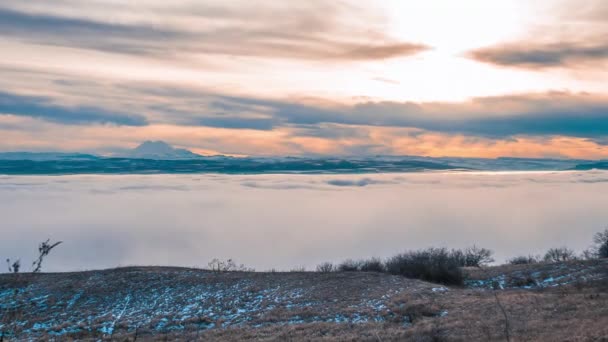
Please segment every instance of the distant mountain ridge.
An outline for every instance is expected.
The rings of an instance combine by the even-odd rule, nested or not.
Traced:
[[[494,159],[478,158],[408,156],[300,156],[232,157],[220,155],[210,156],[203,156],[185,149],[175,148],[162,141],[146,141],[135,148],[108,156],[96,156],[91,154],[75,153],[14,152],[0,153],[0,174],[25,175],[38,174],[42,175],[55,174],[149,174],[194,173],[256,174],[267,173],[295,173],[318,174],[417,172],[442,171],[551,171],[608,169],[608,160],[598,160],[525,158],[502,157]]]
[[[0,155],[0,160],[23,160],[40,161],[63,160],[94,160],[100,157],[91,154],[77,153],[46,152],[2,152]]]

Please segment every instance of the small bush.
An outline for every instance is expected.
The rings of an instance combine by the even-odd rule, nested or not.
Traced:
[[[516,276],[511,278],[510,281],[511,286],[517,287],[521,287],[532,286],[536,285],[536,280],[530,275],[526,275],[524,276]]]
[[[486,265],[494,261],[492,257],[493,253],[491,250],[474,246],[464,249],[466,250],[452,250],[451,253],[452,257],[455,258],[462,267],[478,267]]]
[[[6,260],[8,267],[8,272],[11,273],[19,273],[21,265],[20,260],[18,259],[12,263],[10,259],[6,259]]]
[[[413,323],[425,317],[436,317],[440,314],[440,310],[434,305],[424,304],[414,304],[406,307],[403,313]]]
[[[349,259],[344,261],[337,266],[337,271],[344,272],[352,272],[359,271],[360,269],[360,262],[352,260],[353,259]]]
[[[459,257],[454,255],[444,248],[431,248],[423,250],[417,251],[412,251],[397,255],[389,259],[385,265],[387,272],[392,274],[434,282],[446,284],[461,285],[464,283],[464,274],[460,268],[461,264]]]
[[[47,239],[47,240],[39,244],[39,255],[37,259],[32,263],[33,271],[31,272],[35,273],[39,273],[41,271],[42,267],[42,263],[44,260],[46,256],[48,256],[51,250],[56,247],[62,243],[62,241],[59,241],[55,243],[50,243],[50,239]]]
[[[254,272],[255,270],[247,267],[243,264],[237,264],[233,259],[229,259],[225,261],[220,260],[215,258],[209,262],[208,266],[211,271],[218,272],[234,272],[238,271],[243,272]]]
[[[576,260],[576,257],[574,251],[565,247],[558,248],[552,248],[547,251],[543,259],[548,262],[560,262],[572,260]]]
[[[334,271],[334,267],[333,263],[329,262],[325,262],[316,266],[316,271],[322,273],[327,273],[332,272]]]
[[[512,258],[507,261],[508,264],[515,265],[535,264],[539,262],[540,262],[540,257],[536,256],[529,255],[527,256],[519,256]]]
[[[359,265],[360,271],[367,272],[384,272],[386,271],[383,261],[378,258],[372,258],[365,260],[361,261]]]
[[[593,240],[596,245],[595,248],[596,252],[596,256],[600,258],[608,258],[608,229],[607,227],[604,231],[596,233]]]
[[[592,247],[582,251],[580,257],[583,260],[593,260],[598,258],[599,257],[597,248]]]

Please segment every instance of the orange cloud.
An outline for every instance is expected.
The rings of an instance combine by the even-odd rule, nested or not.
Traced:
[[[8,115],[0,115],[0,150],[8,151],[23,150],[51,151],[55,150],[101,152],[107,153],[133,147],[145,140],[163,140],[181,148],[186,148],[202,154],[255,155],[297,155],[314,154],[337,155],[347,154],[366,155],[374,154],[479,157],[493,158],[502,156],[525,157],[560,157],[594,159],[608,158],[608,146],[599,144],[588,139],[559,136],[543,137],[518,137],[503,139],[493,139],[424,131],[419,129],[386,127],[355,126],[359,133],[353,135],[345,134],[341,137],[303,136],[294,135],[294,128],[279,128],[270,131],[167,125],[155,125],[136,127],[105,125],[83,126],[66,126],[34,119]]]

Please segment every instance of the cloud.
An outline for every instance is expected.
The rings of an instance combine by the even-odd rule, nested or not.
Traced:
[[[259,269],[282,268],[303,264],[313,267],[322,260],[339,260],[345,256],[357,258],[372,255],[386,257],[407,248],[448,243],[450,247],[458,248],[470,245],[472,241],[497,251],[499,260],[523,253],[535,253],[558,244],[566,243],[572,248],[585,249],[596,230],[605,228],[608,182],[598,182],[608,177],[607,172],[520,174],[409,174],[398,184],[387,187],[340,188],[335,191],[252,189],[240,185],[247,180],[262,184],[281,182],[305,186],[328,177],[321,175],[269,175],[216,177],[212,175],[199,175],[200,181],[194,183],[190,175],[113,177],[105,176],[64,176],[70,183],[54,184],[55,177],[29,177],[26,183],[35,182],[43,185],[20,184],[14,191],[0,191],[0,215],[4,229],[0,247],[5,256],[18,256],[35,249],[40,236],[66,241],[45,264],[45,271],[68,271],[139,264],[165,264],[189,266],[200,261],[205,262],[215,257],[233,257]],[[157,189],[154,193],[119,190],[134,184]],[[378,181],[394,180],[396,175],[368,175]],[[18,177],[0,177],[0,185],[19,182]],[[162,190],[166,187],[187,187],[190,191]],[[361,175],[345,176],[339,179],[358,181]],[[268,236],[282,236],[279,244]],[[100,194],[91,193],[92,188],[100,190]]]
[[[285,190],[301,189],[318,190],[324,190],[320,187],[316,187],[311,184],[303,184],[292,182],[274,183],[254,181],[245,181],[241,183],[242,186],[250,188],[262,189]]]
[[[541,44],[537,44],[533,42],[523,42],[508,44],[504,44],[480,49],[473,51],[469,54],[473,59],[483,62],[502,66],[537,69],[568,66],[573,67],[595,63],[606,62],[608,59],[608,43],[604,41],[596,43],[580,42],[561,42]]]
[[[474,60],[495,65],[532,70],[545,70],[551,68],[567,68],[576,69],[600,67],[605,66],[608,62],[608,43],[605,37],[608,35],[608,6],[605,0],[590,0],[583,3],[563,1],[542,12],[549,12],[551,19],[545,22],[539,22],[536,26],[529,28],[525,35],[516,40],[508,42],[500,42],[491,46],[483,47],[469,52],[468,56]]]
[[[233,116],[235,117],[207,117],[197,120],[194,123],[201,126],[226,128],[243,129],[270,130],[273,129],[276,123],[274,119],[270,118],[252,118]]]
[[[608,137],[608,96],[597,94],[562,92],[528,93],[476,98],[460,102],[417,102],[371,101],[348,104],[313,98],[267,98],[229,95],[213,89],[163,83],[119,82],[77,78],[59,74],[37,74],[24,71],[10,76],[16,83],[0,80],[5,93],[0,93],[1,113],[14,115],[0,115],[0,134],[4,137],[1,150],[66,150],[104,153],[121,148],[132,147],[145,140],[161,140],[205,154],[220,153],[258,155],[344,155],[382,155],[393,154],[471,156],[514,156],[599,158],[607,155],[605,142]],[[106,129],[99,126],[107,123],[123,126]],[[59,125],[44,124],[34,118],[55,122]],[[62,141],[68,135],[74,142]],[[78,125],[69,130],[68,125]]]
[[[0,113],[24,115],[67,124],[108,123],[139,126],[149,124],[283,132],[295,138],[302,138],[301,144],[317,140],[368,141],[363,144],[378,152],[386,151],[372,141],[370,127],[379,127],[408,129],[407,136],[413,136],[422,132],[431,132],[487,139],[509,139],[520,136],[565,136],[592,139],[597,142],[605,141],[608,135],[608,97],[601,94],[562,92],[527,93],[474,98],[459,102],[421,102],[369,101],[350,104],[331,102],[321,99],[280,98],[276,99],[229,95],[202,88],[169,85],[165,83],[148,84],[138,83],[96,83],[93,79],[85,82],[56,75],[27,91],[39,96],[27,96],[0,92]],[[3,121],[3,125],[14,127],[15,122]],[[354,151],[361,150],[355,146],[349,146]]]
[[[370,133],[366,127],[386,127],[407,128],[412,130],[409,134],[425,131],[498,139],[522,135],[535,136],[567,136],[596,139],[601,142],[608,134],[608,97],[596,94],[561,92],[533,93],[474,98],[463,102],[413,102],[369,101],[351,105],[314,100],[282,99],[269,99],[218,94],[204,89],[170,87],[166,85],[116,84],[100,88],[80,85],[70,86],[69,82],[61,86],[61,93],[71,94],[84,90],[88,92],[75,97],[28,96],[0,93],[0,111],[11,114],[32,116],[46,120],[70,124],[101,123],[112,123],[124,125],[144,125],[150,123],[191,126],[200,126],[231,129],[248,129],[266,131],[289,128],[291,136],[328,139],[366,139]],[[56,105],[61,101],[83,103],[77,106]],[[102,108],[92,107],[92,103],[100,104]],[[103,91],[105,96],[101,99],[97,94]]]
[[[331,133],[324,124],[399,127],[406,127],[438,132],[498,138],[520,135],[560,135],[582,137],[605,137],[608,132],[608,98],[597,95],[560,92],[549,92],[537,94],[524,94],[477,98],[464,102],[367,102],[349,106],[330,106],[232,97],[226,98],[241,105],[247,104],[268,107],[278,122],[304,127],[305,136],[326,136]],[[353,135],[352,131],[341,129],[332,133],[337,137],[347,134]]]
[[[76,124],[80,125],[93,123],[112,124],[134,126],[139,126],[146,125],[148,120],[142,115],[111,112],[102,109],[93,107],[70,107],[54,104],[50,98],[39,96],[27,96],[8,93],[0,92],[0,113],[31,117],[64,124]]]
[[[383,30],[381,18],[366,13],[367,9],[354,7],[340,2],[327,2],[314,0],[298,5],[285,6],[274,2],[226,4],[186,4],[169,6],[141,5],[137,11],[148,14],[142,17],[132,14],[131,8],[117,4],[101,8],[83,5],[79,2],[66,1],[63,6],[49,6],[37,1],[35,10],[12,1],[0,6],[0,35],[32,43],[95,50],[120,54],[142,55],[166,59],[189,59],[196,55],[221,55],[331,61],[347,61],[378,60],[413,55],[429,48],[422,44],[401,41],[387,35]],[[94,10],[100,11],[103,15],[89,15]],[[107,20],[128,16],[126,20]]]
[[[342,187],[364,187],[368,185],[377,184],[390,184],[395,183],[391,181],[379,180],[368,178],[363,178],[358,180],[354,179],[338,179],[328,180],[326,184],[330,185]]]

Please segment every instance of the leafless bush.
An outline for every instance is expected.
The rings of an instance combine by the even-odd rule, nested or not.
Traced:
[[[561,247],[557,248],[552,248],[547,251],[543,259],[548,262],[560,262],[572,260],[576,260],[577,259],[574,251],[566,247]]]
[[[385,265],[387,272],[392,274],[434,282],[446,284],[463,285],[465,276],[460,268],[461,266],[459,258],[455,257],[445,248],[428,248],[428,249],[417,251],[412,251],[397,255],[387,260]]]
[[[363,272],[385,272],[385,268],[384,264],[382,260],[378,258],[369,258],[371,259],[358,260],[354,260],[350,259],[346,260],[335,267],[337,271],[346,272],[360,271]]]
[[[600,258],[608,258],[608,229],[607,227],[604,231],[596,233],[593,240],[595,244],[594,249],[596,253],[596,256]]]
[[[300,267],[295,267],[291,269],[290,268],[290,272],[306,272],[306,267],[304,266],[298,266]]]
[[[349,259],[344,261],[337,266],[337,271],[344,272],[350,272],[359,271],[360,269],[360,262],[352,260],[353,259]]]
[[[580,258],[584,260],[593,260],[599,258],[597,250],[593,247],[590,248],[586,249],[581,252]]]
[[[8,267],[8,272],[11,273],[19,273],[20,268],[21,264],[20,265],[20,260],[18,259],[11,263],[11,260],[7,258],[6,260]]]
[[[316,271],[322,273],[327,273],[331,272],[335,270],[333,263],[329,262],[325,262],[316,266]]]
[[[59,241],[53,244],[50,243],[50,239],[47,239],[47,240],[39,244],[39,255],[37,259],[32,263],[33,271],[31,272],[35,273],[39,273],[40,272],[42,267],[42,263],[45,257],[49,254],[51,250],[63,242]]]
[[[473,247],[470,247],[463,250],[451,250],[452,257],[458,260],[460,266],[465,267],[477,267],[486,265],[493,262],[494,260],[492,257],[493,251],[484,248],[480,248],[474,245]]]
[[[20,260],[18,259],[11,263],[11,260],[7,258],[8,269],[9,273],[13,273],[15,284],[21,284],[17,287],[15,287],[13,294],[13,299],[16,304],[12,306],[8,305],[4,308],[2,310],[0,317],[0,342],[3,341],[7,337],[14,337],[16,328],[15,323],[18,317],[22,315],[25,309],[26,303],[20,298],[23,294],[24,290],[19,290],[19,286],[23,289],[26,288],[29,281],[20,275],[21,265]],[[50,243],[50,238],[39,244],[39,254],[37,258],[32,264],[32,273],[40,273],[44,259],[48,256],[52,249],[62,243],[61,241],[54,243]]]
[[[529,275],[515,276],[511,277],[509,281],[510,285],[516,287],[523,287],[536,285],[536,280],[532,276],[528,274]]]
[[[367,272],[385,272],[386,270],[384,263],[378,258],[373,258],[361,261],[359,266],[360,270],[360,271]]]
[[[527,256],[520,256],[514,257],[508,260],[507,263],[512,265],[516,265],[533,264],[540,262],[541,258],[538,256],[529,255]]]
[[[244,264],[237,264],[233,259],[229,259],[225,261],[219,260],[221,259],[213,258],[208,264],[209,269],[215,272],[230,272],[234,271],[247,272],[253,272],[254,270],[245,266]]]
[[[403,311],[404,316],[409,317],[409,320],[413,323],[425,317],[435,317],[439,315],[440,311],[435,305],[423,304],[415,304],[411,305],[407,305]]]

